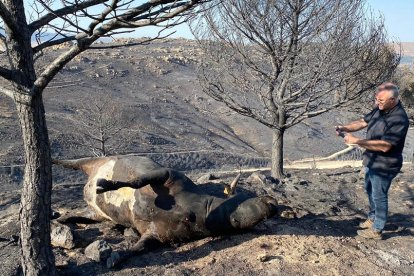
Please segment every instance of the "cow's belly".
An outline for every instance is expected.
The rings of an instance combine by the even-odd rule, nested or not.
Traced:
[[[133,214],[132,210],[135,203],[135,199],[134,195],[135,189],[124,187],[114,191],[112,191],[101,194],[96,195],[95,205],[94,203],[91,207],[95,209],[99,213],[103,214],[103,216],[116,223],[124,226],[129,227],[133,226],[132,218]]]

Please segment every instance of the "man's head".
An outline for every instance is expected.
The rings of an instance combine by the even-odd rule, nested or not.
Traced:
[[[399,87],[394,84],[390,82],[387,82],[382,84],[377,88],[375,96],[375,101],[378,106],[379,110],[387,111],[391,109],[397,105],[398,103]]]

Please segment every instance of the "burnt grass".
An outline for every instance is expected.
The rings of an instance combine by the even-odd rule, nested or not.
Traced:
[[[288,177],[272,182],[261,183],[249,178],[250,173],[243,173],[237,192],[258,195],[268,194],[275,197],[280,205],[280,214],[265,221],[249,231],[228,236],[212,237],[180,244],[168,244],[132,258],[115,269],[108,270],[104,264],[90,260],[84,254],[85,246],[96,240],[105,240],[115,249],[132,245],[139,237],[124,236],[124,229],[109,222],[71,224],[77,246],[73,249],[53,248],[60,275],[310,275],[411,275],[414,268],[414,245],[413,241],[414,221],[414,172],[408,164],[395,180],[390,191],[389,221],[382,241],[362,240],[356,236],[357,225],[365,218],[367,203],[358,169],[349,168],[325,170],[287,170]],[[112,138],[113,154],[138,154],[147,156],[164,166],[183,171],[194,181],[207,172],[215,175],[217,179],[201,185],[210,193],[223,197],[224,183],[229,183],[239,170],[245,168],[260,168],[269,166],[271,143],[271,131],[252,120],[232,113],[221,104],[210,99],[203,93],[196,79],[196,64],[201,59],[200,52],[191,40],[163,40],[144,46],[107,50],[90,50],[67,65],[45,92],[45,104],[53,158],[62,159],[78,158],[93,155],[89,149],[78,145],[80,127],[76,123],[78,112],[85,107],[82,103],[110,96],[120,113],[124,123],[122,131]],[[0,94],[0,217],[0,275],[16,275],[19,270],[19,256],[18,241],[19,229],[18,216],[22,176],[23,152],[17,118],[12,101]],[[335,136],[332,126],[361,117],[356,113],[343,110],[323,115],[289,129],[285,137],[285,157],[287,162],[297,159],[326,156],[344,148],[342,141]],[[82,173],[53,166],[52,208],[62,214],[79,212],[86,208],[82,192],[86,179]],[[63,50],[56,47],[43,57],[45,63]]]

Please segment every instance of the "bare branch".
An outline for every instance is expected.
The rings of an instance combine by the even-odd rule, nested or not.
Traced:
[[[66,52],[61,55],[57,58],[51,63],[47,66],[36,80],[30,92],[31,95],[34,95],[43,91],[43,90],[61,69],[70,61],[75,57],[87,48],[81,48],[77,46],[79,45],[74,45]]]
[[[99,24],[104,21],[107,16],[116,9],[117,4],[118,6],[119,0],[112,0],[112,3],[105,9],[107,10],[102,11],[101,15],[92,22],[90,24],[88,27],[88,33],[91,34],[92,34],[92,32],[98,24]]]
[[[54,40],[50,40],[46,42],[42,43],[38,45],[33,48],[34,53],[41,51],[46,48],[49,47],[62,44],[63,43],[71,41],[73,41],[77,38],[74,36],[68,36],[58,39]]]
[[[50,12],[45,18],[42,25],[36,21],[29,25],[33,32],[35,28],[50,27],[55,29],[55,33],[65,37],[57,39],[52,38],[44,42],[40,42],[34,49],[35,53],[51,46],[57,45],[66,41],[76,41],[80,44],[84,44],[81,48],[88,47],[100,37],[108,37],[115,34],[125,33],[130,31],[117,31],[121,29],[134,29],[149,26],[160,26],[161,30],[155,39],[160,38],[167,37],[172,34],[161,36],[161,32],[184,22],[189,14],[186,13],[201,3],[208,2],[211,0],[167,0],[149,1],[134,8],[125,8],[124,13],[122,8],[127,6],[134,1],[121,2],[118,0],[112,0],[110,4],[97,16],[91,15],[84,9],[80,9],[82,4],[69,6],[57,11],[52,11],[44,2],[43,4]],[[84,16],[92,20],[87,28],[82,28],[77,21],[70,20],[65,16],[78,11],[84,13]],[[62,26],[60,30],[57,26],[54,26],[49,22],[59,17],[74,29]],[[95,5],[97,1],[85,1],[82,5]],[[63,33],[59,30],[75,34],[71,36]],[[164,22],[165,26],[161,26]]]
[[[36,30],[42,27],[47,25],[48,23],[57,18],[61,18],[69,14],[73,14],[78,11],[100,4],[107,2],[109,0],[86,0],[88,1],[80,2],[82,3],[77,2],[73,5],[64,7],[60,9],[51,12],[41,17],[37,20],[28,25],[29,29],[32,33]]]
[[[62,25],[62,29],[68,29],[69,26],[74,27],[76,31],[77,32],[81,31],[83,32],[87,32],[87,30],[81,27],[77,21],[76,23],[77,18],[75,16],[75,22],[74,22],[68,18],[70,17],[64,16],[57,16],[57,18],[59,18],[65,22],[68,26],[67,27],[63,26]],[[55,14],[55,13],[47,4],[40,0],[38,0],[46,10],[48,10],[50,13]],[[49,26],[51,25],[49,24],[48,24]]]

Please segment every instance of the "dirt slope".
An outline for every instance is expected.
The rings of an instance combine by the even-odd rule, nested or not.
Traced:
[[[94,100],[110,97],[125,120],[127,123],[121,135],[114,137],[113,145],[121,145],[125,141],[130,141],[119,152],[165,152],[189,150],[218,150],[251,155],[258,157],[269,157],[271,148],[271,131],[253,120],[234,114],[222,105],[209,98],[202,92],[196,77],[196,63],[200,61],[200,52],[192,40],[173,40],[157,41],[148,45],[108,50],[89,50],[68,64],[50,85],[44,93],[47,120],[54,157],[72,158],[92,155],[89,151],[76,145],[76,135],[80,130],[76,123],[79,113],[86,103],[90,103]],[[315,156],[324,156],[341,149],[342,143],[334,134],[333,125],[353,119],[359,115],[335,112],[306,122],[287,131],[285,142],[285,158],[291,160]],[[17,118],[12,101],[0,94],[0,165],[22,164],[22,148]],[[42,62],[46,63],[61,53],[62,49],[55,49],[44,54]]]

